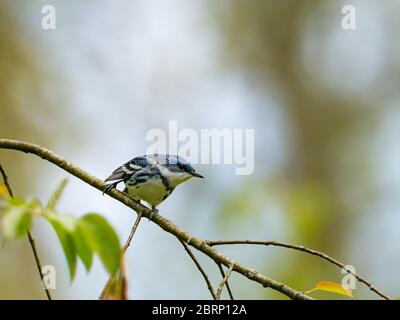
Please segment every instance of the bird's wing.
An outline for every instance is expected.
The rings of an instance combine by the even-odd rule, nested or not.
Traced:
[[[141,170],[147,166],[148,165],[147,158],[144,156],[140,156],[142,157],[137,157],[133,159],[121,166],[114,170],[112,174],[105,180],[106,182],[115,181],[121,181],[125,180],[135,173]]]

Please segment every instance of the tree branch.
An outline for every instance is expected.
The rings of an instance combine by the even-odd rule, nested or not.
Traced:
[[[224,286],[226,283],[227,285],[228,279],[234,267],[234,264],[232,264],[229,268],[227,273],[225,275],[218,288],[217,293],[217,300],[219,300]]]
[[[201,266],[199,262],[195,256],[192,252],[190,248],[186,243],[179,239],[178,239],[181,243],[188,254],[191,258],[202,275],[204,279],[206,282],[208,289],[210,292],[214,300],[217,300],[217,297],[215,293],[211,283],[206,273]]]
[[[226,281],[226,285],[230,299],[233,300],[234,300],[233,294],[232,292],[228,281]],[[225,273],[221,264],[218,264],[219,269],[221,274],[223,278],[225,277]]]
[[[36,248],[35,241],[32,235],[30,230],[28,230],[27,233],[28,239],[34,256],[35,262],[43,285],[43,280],[44,276],[41,267],[42,266],[40,260],[38,252]],[[0,165],[0,171],[3,178],[4,185],[5,185],[10,197],[14,197],[14,195],[10,185],[8,181],[8,177],[7,177],[6,173],[1,164]],[[52,298],[49,289],[45,288],[43,288],[47,297],[48,300],[52,300]]]
[[[175,236],[179,239],[207,255],[217,263],[220,263],[228,267],[234,265],[233,270],[258,283],[265,287],[269,287],[293,299],[309,300],[313,298],[284,284],[263,275],[258,272],[239,263],[230,258],[223,255],[210,246],[203,240],[197,238],[180,228],[167,219],[158,214],[154,214],[151,221],[156,224],[165,231]],[[0,148],[5,149],[11,149],[34,154],[54,164],[97,189],[103,192],[106,186],[104,182],[62,158],[51,151],[40,146],[30,143],[6,139],[0,139]],[[129,197],[129,196],[119,191],[114,188],[106,193],[148,219],[151,217],[152,211]]]
[[[311,249],[307,248],[303,246],[289,244],[281,242],[273,241],[267,241],[245,240],[218,240],[216,241],[206,241],[207,244],[211,246],[223,245],[246,244],[272,246],[282,247],[304,252],[317,256],[332,263],[333,264],[343,269],[344,267],[347,272],[351,274],[359,281],[364,284],[372,291],[386,300],[390,300],[390,297],[378,289],[370,282],[358,274],[349,269],[345,268],[347,266],[339,261],[331,257],[324,253]]]

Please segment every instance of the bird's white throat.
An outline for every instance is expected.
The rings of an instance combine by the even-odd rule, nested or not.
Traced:
[[[186,172],[174,172],[169,170],[168,168],[162,166],[161,165],[160,170],[163,176],[167,178],[169,183],[171,187],[175,188],[178,185],[188,180],[193,177],[193,176]]]

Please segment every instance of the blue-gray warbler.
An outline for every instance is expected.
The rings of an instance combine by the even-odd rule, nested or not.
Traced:
[[[129,196],[138,201],[142,200],[150,204],[153,212],[157,212],[156,207],[168,197],[177,186],[193,177],[204,178],[201,174],[197,173],[191,164],[181,157],[172,155],[153,154],[140,156],[133,159],[119,167],[105,180],[108,184],[104,191],[109,190],[117,186],[120,182],[124,182],[126,186],[124,190]]]

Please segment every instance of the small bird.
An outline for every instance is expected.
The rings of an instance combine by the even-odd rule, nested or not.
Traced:
[[[205,178],[201,174],[197,173],[191,164],[181,157],[173,155],[152,154],[137,157],[117,168],[105,181],[107,185],[104,191],[105,192],[117,186],[120,182],[124,182],[126,186],[124,190],[129,196],[138,201],[142,200],[148,203],[153,211],[151,218],[157,211],[156,207],[168,197],[177,186],[193,177]]]

